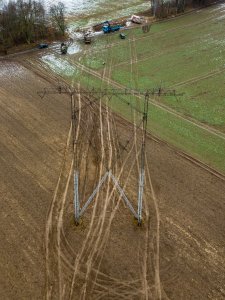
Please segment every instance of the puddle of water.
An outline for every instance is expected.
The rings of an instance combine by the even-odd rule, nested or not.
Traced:
[[[68,47],[68,52],[67,53],[71,55],[74,54],[75,54],[81,51],[81,47],[80,44],[76,43],[74,43]]]
[[[203,40],[203,45],[204,43],[207,48],[209,46],[207,45],[212,45],[221,47],[221,49],[224,49],[225,44],[225,40],[217,39],[214,37],[210,35],[212,34],[208,34]]]
[[[225,9],[225,4],[221,4],[217,6],[211,10],[211,13],[216,12],[222,11],[221,10],[221,9]]]
[[[221,5],[219,10],[218,11],[219,15],[220,14],[216,19],[217,20],[223,20],[225,17],[225,4],[224,4],[222,5]]]
[[[219,21],[225,19],[225,12],[224,15],[217,18],[215,19]]]

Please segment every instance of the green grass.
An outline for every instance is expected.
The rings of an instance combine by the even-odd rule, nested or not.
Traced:
[[[150,104],[149,107],[149,115],[148,130],[157,136],[189,154],[194,155],[194,157],[208,164],[213,168],[217,169],[225,174],[225,140],[191,124],[190,123],[175,116]],[[130,102],[132,106],[142,111],[142,100],[131,97],[119,97],[119,98],[113,97],[109,103],[110,107],[117,113],[131,121],[133,121],[133,112],[130,105],[126,102]],[[96,78],[91,75],[87,75],[84,73],[79,75],[80,84],[84,87],[91,88],[93,87],[98,88],[106,88],[107,84]],[[141,119],[142,115],[140,115],[136,118]]]
[[[199,120],[200,122],[208,124],[213,126],[219,130],[225,132],[225,92],[224,73],[212,77],[187,85],[183,87],[180,87],[176,90],[181,91],[185,88],[185,94],[183,97],[171,98],[167,98],[161,99],[164,103],[178,111],[190,116],[195,119]]]
[[[74,61],[78,61],[102,75],[105,67],[105,75],[124,86],[143,89],[147,89],[162,85],[166,87],[175,87],[178,92],[184,92],[184,96],[174,97],[161,97],[156,100],[182,115],[212,127],[225,133],[225,26],[225,13],[223,5],[218,5],[188,15],[164,22],[153,24],[150,33],[144,34],[140,28],[125,31],[127,38],[120,41],[118,33],[97,38],[86,53],[72,56],[67,56],[63,59],[68,60],[70,71]],[[225,140],[202,129],[151,104],[150,108],[148,129],[154,134],[182,150],[206,163],[225,174]],[[79,80],[84,87],[106,87],[106,83],[95,77],[81,72],[75,67],[75,71],[67,72],[62,69],[59,73],[64,75],[71,83]],[[113,110],[132,121],[130,108],[120,99],[113,99],[110,103]],[[141,107],[140,100],[126,98],[136,106]],[[206,78],[202,77],[215,72],[215,74]],[[137,59],[131,65],[131,57]],[[132,41],[134,37],[136,41]]]
[[[87,55],[80,61],[87,66],[102,73],[104,67],[103,62],[106,62],[106,66],[110,66],[110,70],[111,78],[124,86],[145,89],[151,88],[162,84],[166,87],[171,87],[181,82],[202,76],[218,70],[224,70],[224,73],[219,74],[207,79],[196,81],[196,83],[177,87],[177,91],[186,93],[183,98],[175,99],[162,98],[158,100],[183,114],[193,118],[210,126],[214,126],[219,130],[225,132],[225,112],[223,108],[225,91],[225,87],[223,77],[225,73],[225,18],[220,20],[224,13],[223,10],[215,7],[211,7],[196,13],[185,16],[172,20],[153,25],[150,33],[144,35],[140,28],[128,31],[126,31],[127,37],[126,41],[120,41],[117,34],[106,36],[99,38],[95,50],[91,55]],[[136,56],[139,62],[130,65],[131,56]],[[103,48],[111,43],[118,43],[113,47],[107,49]],[[141,38],[134,43],[130,39],[134,38]]]

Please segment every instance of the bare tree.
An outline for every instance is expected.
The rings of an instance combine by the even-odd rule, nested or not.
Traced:
[[[160,0],[151,0],[151,8],[153,16],[155,17],[159,6],[160,6]]]
[[[23,43],[31,43],[48,36],[48,27],[49,25],[46,18],[46,14],[45,10],[43,6],[40,2],[33,0],[18,0],[15,2],[11,1],[6,5],[3,6],[0,12],[0,49],[6,53],[7,53],[7,49],[15,45]],[[55,30],[53,27],[53,33]]]
[[[15,28],[16,22],[15,23],[16,17],[16,8],[15,3],[9,3],[7,7],[5,5],[0,15],[0,39],[1,49],[7,54],[8,49],[13,45],[17,35],[16,32]]]
[[[60,2],[56,5],[54,5],[50,7],[50,16],[55,27],[55,28],[59,28],[58,29],[63,36],[64,36],[67,28],[65,20],[65,5],[62,3]]]

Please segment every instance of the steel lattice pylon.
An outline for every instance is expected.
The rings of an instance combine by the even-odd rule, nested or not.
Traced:
[[[143,196],[144,192],[145,176],[145,153],[146,139],[148,116],[148,109],[149,99],[151,95],[166,96],[174,96],[178,95],[175,90],[165,90],[160,87],[159,88],[145,91],[130,89],[102,89],[78,90],[65,85],[60,85],[56,87],[48,89],[47,88],[38,93],[42,99],[47,94],[66,94],[70,95],[71,103],[71,116],[73,136],[74,169],[74,208],[75,222],[78,226],[81,217],[94,199],[96,195],[102,187],[108,177],[111,179],[117,191],[138,222],[138,225],[141,225],[142,221]],[[86,201],[82,208],[80,207],[79,188],[79,175],[76,146],[77,142],[75,134],[76,134],[76,116],[79,111],[76,108],[74,95],[79,95],[81,94],[89,96],[97,95],[104,96],[109,96],[129,95],[139,97],[144,97],[144,111],[137,111],[142,114],[142,131],[141,154],[138,188],[137,211],[134,208],[126,195],[125,191],[121,186],[118,179],[113,175],[112,170],[107,170],[106,172],[99,181],[92,193]],[[95,99],[84,106],[90,105]]]

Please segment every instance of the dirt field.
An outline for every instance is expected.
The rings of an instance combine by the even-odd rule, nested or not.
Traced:
[[[43,299],[45,294],[45,262],[44,237],[46,217],[50,204],[57,179],[63,154],[65,136],[69,126],[69,107],[66,103],[67,99],[63,99],[48,97],[43,100],[37,95],[37,91],[42,90],[48,83],[27,70],[17,63],[0,61],[0,102],[1,110],[0,114],[1,132],[0,150],[1,170],[1,187],[0,191],[1,203],[1,238],[0,255],[1,273],[0,277],[1,285],[0,299]]]
[[[81,223],[77,228],[74,223],[73,192],[73,156],[71,152],[71,136],[69,98],[65,96],[47,95],[42,100],[36,92],[50,86],[51,76],[41,77],[16,62],[1,62],[0,84],[1,176],[0,194],[1,198],[1,212],[0,227],[1,231],[0,264],[1,299],[179,299],[225,299],[225,225],[224,221],[225,199],[225,189],[224,180],[183,157],[174,149],[159,141],[148,138],[147,142],[146,169],[146,185],[143,210],[144,224],[139,229],[127,207],[113,190],[112,182],[108,180],[95,200],[85,213]],[[83,203],[107,168],[111,169],[120,181],[133,205],[136,209],[138,170],[137,158],[140,148],[139,130],[135,131],[131,124],[114,115],[99,102],[81,111],[77,149],[81,182],[80,193]],[[136,136],[123,151],[123,147],[132,135]],[[120,151],[120,160],[114,155]],[[82,98],[78,105],[84,104]]]

